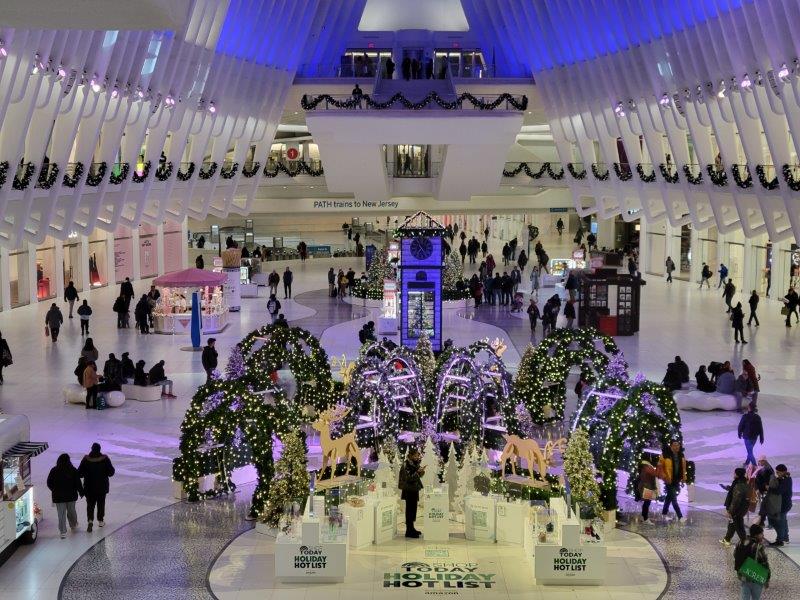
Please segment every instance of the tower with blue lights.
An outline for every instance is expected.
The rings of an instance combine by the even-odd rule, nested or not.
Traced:
[[[397,232],[401,240],[401,257],[399,270],[401,286],[400,316],[401,320],[401,344],[410,348],[415,348],[419,338],[424,334],[430,339],[434,351],[440,351],[442,344],[442,286],[443,250],[442,237],[445,229],[429,215],[421,211],[406,220]]]

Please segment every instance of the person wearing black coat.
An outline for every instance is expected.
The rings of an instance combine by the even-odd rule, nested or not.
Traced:
[[[797,308],[800,301],[800,297],[793,287],[789,287],[788,291],[783,300],[785,305],[786,313],[786,321],[785,323],[786,327],[791,327],[791,317],[793,313],[800,323],[800,316],[798,315]]]
[[[56,505],[58,520],[58,527],[61,539],[65,539],[67,531],[67,521],[74,532],[78,525],[75,504],[79,496],[84,497],[84,490],[78,469],[74,467],[68,454],[62,453],[58,458],[56,464],[50,471],[47,478],[47,486],[51,491],[52,502]]]
[[[748,326],[751,325],[752,321],[755,320],[757,328],[760,324],[757,315],[757,309],[760,299],[760,298],[756,290],[753,290],[750,297],[748,301],[749,305],[749,313]]]
[[[124,380],[130,380],[134,379],[135,371],[135,367],[133,362],[130,358],[128,352],[123,352],[121,359],[121,373]]]
[[[207,376],[206,383],[210,382],[212,378],[212,372],[217,368],[218,362],[218,353],[215,347],[216,338],[208,338],[207,345],[203,350],[201,360],[202,364]]]
[[[151,310],[147,295],[142,295],[135,308],[134,313],[135,318],[141,334],[149,334],[149,316]]]
[[[64,296],[64,301],[69,303],[69,319],[73,318],[73,310],[74,304],[79,298],[79,294],[72,281],[69,281],[65,289]]]
[[[729,546],[734,533],[738,534],[740,540],[744,541],[746,537],[744,522],[744,517],[747,515],[749,507],[749,490],[745,468],[737,467],[734,473],[734,479],[727,494],[724,504],[727,513],[730,519],[725,537],[719,541],[724,545]]]
[[[139,360],[136,364],[133,378],[134,380],[134,385],[141,386],[145,386],[149,385],[148,380],[148,373],[144,370],[145,364],[145,360]]]
[[[115,470],[108,456],[101,453],[101,446],[97,443],[93,443],[89,454],[84,456],[77,471],[83,479],[83,486],[87,502],[87,531],[92,532],[94,516],[96,506],[99,527],[104,527],[105,507],[105,501],[110,488],[108,479],[115,474]]]
[[[124,296],[120,295],[115,301],[113,305],[113,310],[117,315],[117,328],[122,328],[127,327],[129,306],[128,302]]]
[[[730,318],[735,335],[735,343],[739,343],[746,344],[747,342],[744,338],[743,330],[744,322],[744,315],[741,303],[740,301],[732,310]]]
[[[11,352],[8,343],[6,339],[2,337],[2,333],[0,333],[0,385],[4,384],[3,383],[3,370],[4,368],[13,364],[13,360]]]
[[[748,410],[742,416],[738,428],[738,438],[743,439],[747,455],[744,465],[751,464],[756,466],[756,460],[753,453],[753,449],[757,441],[764,445],[764,437],[763,424],[760,415],[757,414],[757,410],[754,406],[750,405]]]
[[[127,305],[129,310],[130,303],[135,295],[132,283],[131,283],[129,278],[126,277],[125,281],[121,284],[120,291],[120,295],[125,298]]]
[[[422,535],[414,526],[416,517],[419,499],[419,492],[423,489],[423,484],[421,479],[425,472],[425,467],[421,466],[420,453],[413,447],[409,452],[406,460],[400,470],[398,486],[401,491],[401,499],[405,500],[406,504],[405,510],[406,530],[405,536],[409,538],[418,538]]]
[[[115,357],[114,353],[110,353],[108,359],[104,364],[103,371],[103,383],[101,386],[101,391],[120,391],[123,382],[122,367],[122,362]]]
[[[680,375],[682,383],[688,383],[690,378],[690,371],[687,363],[683,361],[679,355],[676,355],[674,362],[675,368]]]
[[[284,294],[284,299],[291,298],[292,291],[293,274],[289,267],[287,266],[284,272],[283,276]]]
[[[173,383],[170,379],[167,378],[164,367],[166,361],[162,360],[153,365],[148,374],[148,378],[150,385],[162,385],[162,396],[169,398],[175,398],[176,396],[172,393]]]
[[[705,365],[701,365],[695,375],[698,390],[705,393],[711,393],[716,391],[715,385],[711,382],[708,376]]]

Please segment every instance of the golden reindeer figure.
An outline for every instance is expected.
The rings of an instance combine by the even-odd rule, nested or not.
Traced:
[[[499,465],[502,473],[504,470],[506,460],[511,460],[512,473],[516,476],[516,463],[518,459],[525,459],[532,481],[534,478],[534,465],[538,466],[538,471],[541,477],[545,476],[547,469],[547,461],[537,442],[531,439],[523,439],[516,435],[504,435],[506,443],[499,460]]]
[[[568,441],[564,438],[560,438],[557,440],[551,440],[546,443],[544,451],[544,456],[546,464],[550,468],[553,464],[553,459],[556,452],[557,452],[563,456]]]
[[[351,458],[356,458],[357,475],[360,476],[362,461],[360,450],[357,444],[355,430],[343,435],[335,440],[331,439],[330,432],[331,425],[340,421],[349,413],[350,409],[343,406],[336,406],[319,413],[317,420],[311,423],[313,429],[320,433],[320,443],[322,451],[322,464],[320,475],[324,473],[327,466],[331,465],[331,479],[333,479],[336,470],[338,458],[345,457],[348,472]]]

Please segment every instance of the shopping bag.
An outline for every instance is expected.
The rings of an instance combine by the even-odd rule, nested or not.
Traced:
[[[642,500],[653,500],[657,499],[657,490],[645,487],[642,490]]]
[[[743,576],[748,580],[763,585],[767,582],[769,575],[769,569],[759,563],[753,558],[748,556],[738,571],[739,575]]]
[[[46,325],[45,328],[45,336],[49,336],[50,334],[49,326]]]
[[[780,311],[781,315],[785,316],[789,315],[789,309],[787,306],[783,306]]]

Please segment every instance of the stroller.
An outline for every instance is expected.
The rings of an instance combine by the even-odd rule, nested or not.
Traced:
[[[523,307],[523,294],[520,292],[516,292],[513,297],[511,304],[510,312],[521,312]]]

